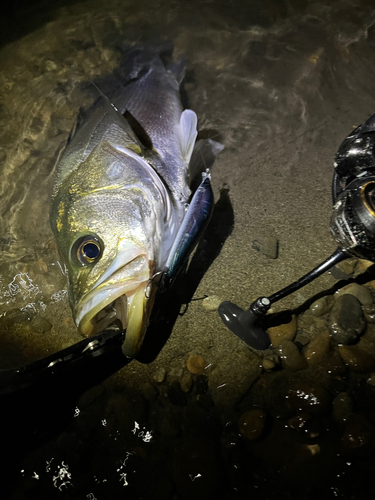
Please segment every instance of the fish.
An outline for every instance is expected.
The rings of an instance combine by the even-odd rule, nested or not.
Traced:
[[[110,328],[127,329],[121,352],[128,358],[136,357],[141,348],[157,293],[170,288],[199,240],[210,219],[214,204],[210,171],[206,167],[202,151],[209,150],[213,158],[225,147],[212,139],[197,140],[197,115],[192,109],[184,109],[181,100],[180,88],[185,74],[185,61],[167,61],[160,51],[141,48],[133,48],[128,51],[120,85],[107,96],[97,87],[98,98],[86,112],[80,113],[70,134],[65,148],[56,162],[56,174],[51,203],[50,222],[61,258],[67,269],[68,294],[74,320],[82,336],[89,336]],[[198,171],[201,177],[198,187],[192,192],[192,172]]]

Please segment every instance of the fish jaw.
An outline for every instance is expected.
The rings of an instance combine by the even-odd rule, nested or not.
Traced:
[[[121,350],[126,357],[133,358],[138,354],[142,344],[148,324],[157,287],[150,280],[150,271],[147,259],[145,259],[142,268],[142,272],[128,280],[116,282],[116,275],[119,271],[115,272],[105,281],[85,295],[74,310],[76,324],[83,336],[88,336],[98,333],[111,326],[114,322],[121,322],[121,328],[126,330],[125,339]]]

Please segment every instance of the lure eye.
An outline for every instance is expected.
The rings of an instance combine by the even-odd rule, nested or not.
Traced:
[[[96,238],[92,236],[86,236],[76,241],[72,249],[72,252],[77,258],[82,265],[87,265],[96,262],[101,256],[102,250],[100,242]]]

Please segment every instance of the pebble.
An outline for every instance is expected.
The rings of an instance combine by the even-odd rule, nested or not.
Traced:
[[[273,370],[276,366],[275,362],[271,359],[270,358],[266,358],[264,359],[263,360],[262,365],[265,370]]]
[[[330,295],[326,296],[324,296],[318,299],[311,304],[310,309],[312,314],[316,317],[322,316],[324,314],[328,313],[332,306],[334,301],[333,297]]]
[[[40,316],[36,316],[32,321],[30,325],[30,328],[32,332],[39,333],[45,333],[52,329],[52,324],[45,318]]]
[[[350,395],[346,392],[340,392],[333,400],[333,416],[336,421],[341,422],[346,422],[352,413],[353,409],[353,400]]]
[[[175,381],[173,381],[167,392],[167,396],[170,402],[175,405],[178,406],[184,406],[187,404],[187,400],[186,395],[182,390],[179,382]]]
[[[364,286],[360,285],[356,283],[350,283],[350,284],[338,290],[334,295],[335,299],[336,298],[340,297],[346,294],[354,295],[364,307],[373,303],[372,295],[369,289]]]
[[[172,368],[169,373],[169,377],[173,379],[181,379],[183,375],[184,369],[180,367],[174,367],[176,368]]]
[[[260,253],[271,259],[276,259],[278,255],[278,247],[279,243],[277,238],[271,235],[253,240],[252,244],[252,248],[256,250]]]
[[[5,327],[11,327],[16,324],[21,324],[29,322],[35,316],[35,312],[30,309],[24,309],[14,308],[6,312],[4,316],[1,317],[1,325]]]
[[[158,368],[154,374],[153,376],[153,380],[158,383],[161,383],[165,381],[167,372],[165,368]]]
[[[304,433],[309,437],[307,438],[313,439],[317,438],[321,433],[322,428],[320,422],[316,419],[312,419],[308,421],[303,429]]]
[[[173,438],[177,437],[180,433],[180,428],[177,422],[170,418],[166,415],[162,415],[159,419],[157,425],[157,429],[160,434],[164,437],[169,438]]]
[[[287,368],[293,370],[297,370],[302,369],[307,367],[307,363],[299,351],[296,345],[290,340],[285,339],[278,346],[276,350],[281,360],[283,368]]]
[[[208,389],[208,378],[204,375],[199,375],[196,377],[195,384],[196,392],[198,395],[202,395],[207,393]]]
[[[343,451],[347,453],[354,453],[355,455],[366,456],[370,455],[374,451],[375,437],[375,429],[369,420],[361,414],[353,414],[349,417],[342,439],[342,443]]]
[[[288,400],[287,405],[294,409],[298,409],[300,412],[307,413],[312,416],[319,416],[327,413],[330,407],[331,400],[328,392],[324,388],[313,382],[301,381],[296,381],[291,383],[286,395]]]
[[[345,294],[338,297],[331,310],[328,322],[328,326],[330,333],[335,341],[340,344],[349,344],[354,343],[366,328],[366,322],[363,316],[361,305],[357,298],[350,294]]]
[[[156,399],[158,395],[158,393],[157,389],[153,386],[151,382],[147,382],[143,385],[142,390],[142,391],[146,399],[150,402]]]
[[[239,430],[242,436],[250,440],[254,440],[260,437],[263,431],[265,424],[266,418],[266,414],[263,410],[259,409],[252,409],[242,414],[238,421]]]
[[[327,329],[316,336],[306,347],[304,351],[304,355],[310,367],[319,364],[328,357],[331,352],[332,348],[332,341]]]
[[[370,323],[375,323],[375,304],[370,304],[372,305],[364,306],[363,307],[363,312],[366,320]]]
[[[280,365],[280,361],[279,357],[276,352],[271,351],[273,350],[268,350],[267,352],[266,350],[263,358],[262,365],[265,370],[272,370],[276,367]]]
[[[188,357],[187,362],[187,368],[191,374],[198,374],[202,372],[206,366],[207,364],[204,359],[200,356],[195,354],[192,354]]]
[[[292,341],[296,335],[297,329],[297,320],[296,315],[292,315],[292,318],[290,322],[286,324],[276,325],[278,326],[268,328],[267,332],[270,338],[271,342],[274,347],[278,346],[283,340],[288,340]]]
[[[303,346],[305,346],[310,342],[310,338],[308,336],[301,333],[297,333],[297,335],[294,340],[299,343]]]
[[[310,415],[306,413],[301,413],[299,414],[289,418],[288,421],[288,426],[293,429],[298,431],[302,430],[305,426],[307,422],[307,421],[311,419]]]
[[[353,274],[358,263],[358,259],[356,258],[349,258],[335,265],[336,268],[346,275],[349,276]]]
[[[367,378],[367,383],[372,386],[375,386],[375,373],[371,373],[368,379]]]
[[[372,370],[375,368],[375,358],[366,351],[355,345],[354,346],[344,345],[339,345],[338,348],[340,355],[344,362],[349,368],[355,372],[364,372]]]
[[[319,368],[323,370],[330,375],[334,377],[344,375],[348,369],[344,363],[342,358],[338,352],[334,350],[331,356],[325,359],[320,363]]]
[[[204,299],[203,298],[202,304],[205,309],[209,311],[216,311],[223,300],[219,297],[215,295],[211,295],[213,296],[209,296]]]
[[[185,393],[189,393],[192,387],[193,381],[192,376],[190,372],[185,371],[182,376],[180,382],[181,390]]]

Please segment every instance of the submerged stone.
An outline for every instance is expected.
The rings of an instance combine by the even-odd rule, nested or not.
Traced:
[[[366,321],[370,323],[375,323],[375,304],[369,304],[371,305],[363,306],[363,311]]]
[[[362,415],[358,414],[354,414],[349,417],[342,439],[343,452],[352,453],[361,456],[368,456],[374,451],[375,445],[375,431],[374,427],[368,419]]]
[[[332,347],[332,341],[327,329],[316,336],[306,347],[304,351],[304,355],[309,365],[311,366],[319,364],[328,357],[331,351]]]
[[[333,302],[333,297],[329,295],[320,298],[315,301],[311,304],[310,309],[313,315],[317,317],[322,316],[322,315],[327,313],[331,309]]]
[[[274,347],[278,346],[282,341],[286,339],[292,341],[296,335],[297,329],[297,319],[296,315],[292,315],[292,319],[289,323],[283,324],[268,328],[267,332],[270,338],[271,342]]]
[[[366,351],[362,349],[356,345],[341,345],[338,347],[340,355],[344,362],[352,371],[359,372],[364,372],[372,370],[375,368],[375,357]]]
[[[342,288],[335,293],[335,299],[342,296],[348,294],[352,295],[358,299],[361,304],[365,306],[369,305],[373,303],[372,295],[369,289],[364,286],[360,285],[356,283],[350,283],[350,284]]]
[[[263,410],[259,409],[253,409],[243,413],[239,419],[238,424],[239,430],[242,436],[250,440],[254,440],[260,437],[263,431],[265,424],[266,414]]]
[[[200,356],[195,354],[192,354],[188,357],[187,362],[187,367],[190,373],[194,374],[198,374],[202,372],[207,364],[206,363],[204,359]]]
[[[293,370],[297,370],[302,369],[307,367],[307,363],[301,354],[297,347],[292,341],[285,339],[278,346],[276,350],[281,360],[283,368],[287,368]]]
[[[350,395],[346,392],[341,392],[334,398],[333,403],[333,416],[337,422],[346,422],[352,413],[353,409],[353,400]]]
[[[353,344],[364,331],[366,327],[366,323],[359,300],[351,294],[344,294],[337,299],[333,306],[329,317],[328,326],[330,333],[335,341],[340,344]]]

